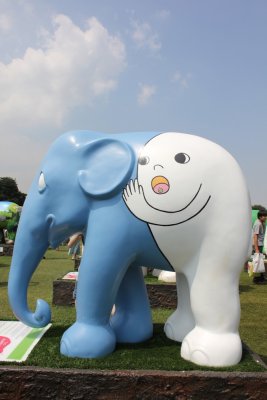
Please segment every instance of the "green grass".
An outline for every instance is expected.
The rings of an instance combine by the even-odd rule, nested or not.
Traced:
[[[173,310],[156,309],[152,310],[154,325],[154,337],[143,344],[127,345],[118,345],[115,352],[106,358],[95,360],[87,360],[75,358],[68,358],[61,355],[59,350],[60,340],[63,333],[75,320],[75,307],[51,306],[52,314],[52,326],[32,352],[24,365],[28,365],[44,367],[67,368],[126,369],[151,369],[174,370],[194,370],[198,369],[205,370],[180,358],[180,344],[167,339],[163,331],[164,323]],[[254,285],[246,273],[242,271],[240,283],[241,315],[240,333],[243,341],[267,362],[267,313],[265,312],[267,304],[267,285]],[[30,283],[28,294],[28,301],[31,309],[35,309],[36,299],[41,298],[52,304],[52,282],[56,279],[63,276],[66,272],[73,270],[73,261],[68,258],[66,249],[61,247],[59,251],[49,250],[46,254],[46,259],[42,260]],[[11,258],[1,256],[0,261],[0,320],[7,320],[15,319],[8,303],[7,294],[7,283],[9,267]],[[253,361],[245,348],[242,360],[238,366],[222,370],[231,371],[264,371],[263,367]],[[154,278],[148,278],[150,282],[158,281]]]
[[[267,307],[267,284],[257,285],[253,284],[252,280],[246,272],[242,272],[240,282],[240,292],[241,310],[240,333],[242,340],[255,352],[260,355],[264,362],[267,364],[267,315],[266,311]]]

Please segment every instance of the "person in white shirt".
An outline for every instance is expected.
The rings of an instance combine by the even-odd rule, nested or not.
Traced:
[[[261,210],[260,210],[257,215],[257,219],[254,224],[253,227],[252,231],[253,235],[253,249],[255,253],[263,253],[264,241],[265,233],[266,229],[266,225],[267,211]],[[253,280],[254,283],[261,283],[265,281],[265,277],[264,273],[261,273],[260,276],[255,276]]]

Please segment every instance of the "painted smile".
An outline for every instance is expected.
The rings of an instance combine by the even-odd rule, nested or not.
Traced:
[[[197,191],[190,201],[181,209],[174,211],[164,211],[164,210],[153,207],[147,200],[145,196],[144,197],[144,198],[146,202],[151,208],[166,214],[176,214],[182,212],[184,212],[187,208],[191,209],[190,205],[195,201],[201,191],[202,185],[201,183]],[[189,216],[184,219],[182,217],[180,222],[172,224],[168,224],[171,226],[172,225],[177,225],[188,221],[195,217],[199,214],[205,209],[211,198],[210,194],[206,199],[204,198],[201,202],[199,208],[197,208],[193,211],[191,215],[189,213]],[[153,179],[160,178],[164,178],[162,177],[156,177]],[[155,186],[156,188],[158,183],[156,183]],[[152,187],[154,191],[153,184],[152,186]],[[153,181],[154,180],[152,180],[151,185]],[[158,184],[162,184],[164,183],[160,183]],[[169,191],[169,187],[168,185],[168,189]],[[165,181],[164,184],[166,184]]]
[[[168,179],[163,176],[157,176],[152,179],[151,184],[153,191],[157,194],[164,194],[168,192],[170,188],[170,185]]]

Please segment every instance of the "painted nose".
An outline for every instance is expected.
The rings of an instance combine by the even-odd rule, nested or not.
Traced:
[[[163,176],[157,176],[152,179],[151,184],[153,191],[157,194],[164,194],[168,192],[170,188],[170,185],[168,179]]]

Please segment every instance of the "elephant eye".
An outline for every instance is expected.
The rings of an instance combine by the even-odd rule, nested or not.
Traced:
[[[45,178],[43,172],[41,172],[39,179],[38,186],[39,192],[43,192],[45,190],[46,186]]]
[[[148,164],[150,160],[148,156],[140,156],[138,160],[138,163],[141,165],[146,165]]]
[[[190,158],[190,156],[185,153],[177,153],[174,158],[177,163],[184,164],[189,162]]]

